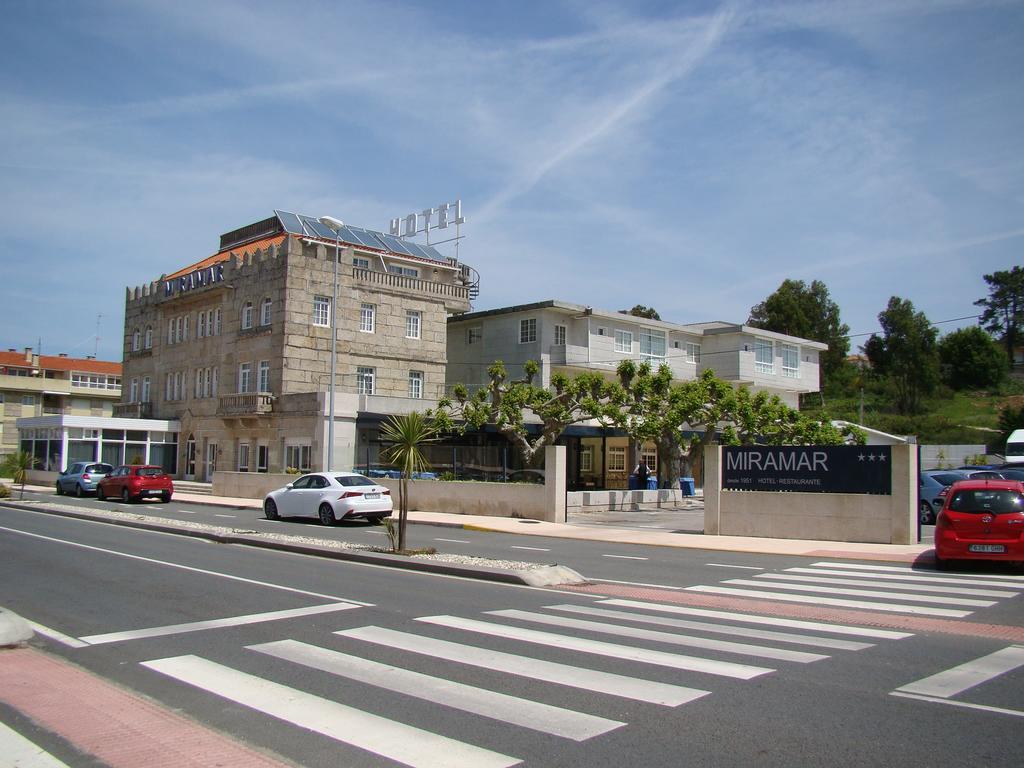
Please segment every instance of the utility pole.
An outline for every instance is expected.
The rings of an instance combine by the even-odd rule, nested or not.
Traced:
[[[103,315],[101,313],[97,315],[96,326],[96,330],[94,350],[94,358],[98,360],[98,346],[100,338],[99,334],[100,328],[100,322]]]

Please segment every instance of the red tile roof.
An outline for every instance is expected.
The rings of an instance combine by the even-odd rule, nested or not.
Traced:
[[[271,246],[275,246],[285,240],[286,234],[282,233],[221,251],[194,264],[186,267],[166,276],[165,280],[176,278],[230,259],[232,253],[242,254],[259,250],[263,250]]]
[[[113,375],[122,375],[122,363],[90,359],[65,357],[45,355],[39,355],[39,366],[41,370],[73,371]],[[18,352],[0,351],[0,366],[7,366],[23,368],[31,367],[32,363],[26,360],[25,352]]]

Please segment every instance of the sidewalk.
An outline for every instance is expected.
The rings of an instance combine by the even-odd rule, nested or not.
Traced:
[[[911,562],[932,549],[930,544],[899,545],[712,535],[677,532],[667,529],[634,529],[599,523],[553,523],[523,519],[413,511],[409,512],[409,523],[452,527],[475,530],[613,543],[766,554]],[[173,499],[182,503],[262,511],[262,500],[176,492]],[[26,486],[26,490],[49,492],[50,487]],[[11,498],[0,501],[17,502],[18,490],[13,487]]]

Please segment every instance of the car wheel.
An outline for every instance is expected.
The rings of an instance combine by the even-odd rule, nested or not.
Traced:
[[[930,504],[926,501],[921,501],[919,509],[919,520],[922,525],[926,525],[934,523],[934,512]]]
[[[103,490],[101,486],[97,485],[96,494],[96,498],[101,501],[105,500],[105,495]]]
[[[164,492],[161,497],[164,504],[165,503],[170,503],[170,502],[172,498],[172,493],[168,492]]]
[[[85,494],[83,487],[79,484],[76,484],[75,493],[75,497],[82,498]]]
[[[122,489],[121,498],[123,502],[128,503],[132,501],[131,496],[127,487]]]
[[[266,519],[271,520],[279,520],[279,516],[277,506],[274,500],[267,498],[264,503],[264,510]]]
[[[336,521],[335,515],[333,509],[329,503],[322,503],[319,508],[319,518],[322,525],[331,526],[335,525]]]
[[[65,494],[64,493],[63,488],[59,482],[58,481],[55,485],[55,489],[56,495],[60,496]]]
[[[953,561],[947,558],[941,558],[936,550],[934,557],[936,570],[943,571],[949,571]]]

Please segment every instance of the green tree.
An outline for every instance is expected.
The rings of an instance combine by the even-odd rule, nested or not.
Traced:
[[[941,338],[938,344],[938,349],[943,379],[947,385],[956,390],[993,387],[1001,383],[1007,376],[1007,363],[1005,353],[988,333],[978,326],[971,326],[950,333]]]
[[[11,476],[13,481],[21,486],[20,493],[20,498],[24,499],[24,488],[26,483],[28,471],[38,465],[39,461],[30,452],[20,450],[9,454],[5,457],[0,468],[5,475]]]
[[[661,320],[659,313],[653,308],[638,304],[629,310],[620,310],[620,313],[655,320]]]
[[[922,312],[916,311],[911,301],[892,296],[886,308],[878,317],[883,335],[873,334],[862,348],[873,366],[873,370],[892,390],[897,411],[902,414],[911,414],[920,411],[922,398],[933,391],[939,379],[939,361],[937,349],[937,331]]]
[[[1011,270],[997,271],[983,277],[989,287],[989,296],[974,302],[976,306],[984,307],[978,323],[995,336],[1001,338],[1005,347],[1008,365],[1012,365],[1015,347],[1024,340],[1024,268],[1015,265]]]
[[[398,466],[401,473],[399,491],[398,551],[406,551],[406,532],[409,507],[409,481],[414,473],[429,470],[429,465],[422,453],[422,446],[438,439],[438,430],[428,417],[418,411],[402,415],[393,415],[381,426],[381,440],[388,444],[384,452],[385,459]]]
[[[479,429],[490,423],[516,447],[526,464],[532,464],[537,454],[557,440],[568,425],[598,417],[607,407],[612,390],[609,382],[596,372],[583,372],[571,378],[559,373],[552,374],[550,390],[533,383],[541,367],[534,361],[525,362],[523,379],[511,380],[502,361],[495,361],[488,369],[489,383],[471,395],[464,384],[456,384],[451,398],[442,399],[434,416],[438,428],[444,432],[471,427]],[[540,434],[531,434],[523,414],[532,414],[539,420]]]
[[[849,327],[841,322],[839,306],[831,299],[827,286],[822,282],[814,279],[809,286],[803,281],[787,279],[764,301],[752,307],[747,323],[751,326],[824,343],[830,348],[820,355],[820,374],[822,385],[837,371],[842,367],[849,351]]]

